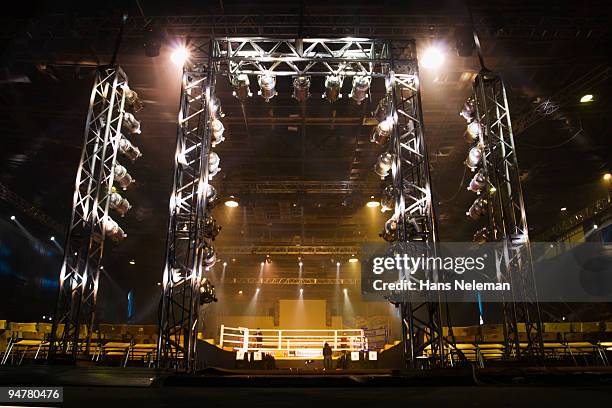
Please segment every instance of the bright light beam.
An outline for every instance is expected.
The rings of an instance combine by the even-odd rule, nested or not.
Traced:
[[[189,50],[184,46],[178,46],[172,53],[170,57],[171,61],[178,67],[183,67],[186,61],[188,60],[189,56]]]
[[[440,67],[443,63],[445,59],[445,56],[443,52],[439,47],[435,46],[431,46],[425,50],[422,55],[420,59],[420,64],[423,68],[430,69],[436,69]]]

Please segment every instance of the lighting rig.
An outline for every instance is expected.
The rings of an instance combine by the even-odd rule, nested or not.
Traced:
[[[485,220],[485,226],[480,226],[473,236],[473,241],[480,244],[487,242],[499,243],[495,250],[498,282],[510,283],[513,291],[511,298],[503,301],[505,345],[505,358],[516,359],[523,357],[543,359],[543,347],[542,326],[535,283],[525,210],[514,143],[509,109],[503,80],[499,75],[484,68],[475,78],[471,95],[464,104],[460,112],[467,125],[465,137],[470,146],[466,166],[475,173],[469,184],[468,190],[478,195],[466,214],[473,220]],[[521,348],[518,324],[525,324],[527,348]]]
[[[136,92],[129,88],[127,75],[116,64],[97,68],[87,118],[82,153],[77,173],[70,221],[59,280],[59,290],[50,341],[48,357],[53,360],[76,360],[79,355],[89,355],[89,348],[94,322],[98,285],[104,251],[104,242],[107,237],[116,242],[122,241],[127,235],[119,224],[110,214],[111,209],[122,217],[132,208],[130,202],[120,194],[115,185],[124,190],[134,181],[127,169],[118,162],[118,152],[133,162],[142,155],[128,138],[141,133],[140,123],[133,115],[144,107]],[[79,332],[84,328],[86,333]]]

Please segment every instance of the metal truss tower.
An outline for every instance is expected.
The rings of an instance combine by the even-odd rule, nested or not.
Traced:
[[[543,345],[542,326],[535,281],[527,222],[513,136],[511,120],[504,84],[499,74],[484,70],[475,78],[472,99],[475,109],[476,119],[481,125],[482,137],[478,144],[483,151],[482,158],[482,170],[489,183],[487,205],[489,239],[494,242],[500,242],[502,246],[496,251],[497,281],[510,283],[512,288],[512,299],[504,299],[503,306],[506,349],[506,358],[524,358],[543,359]],[[519,335],[521,324],[525,325],[526,339],[521,339]],[[526,347],[522,348],[520,343],[526,340]]]
[[[159,326],[157,357],[158,367],[194,371],[196,363],[196,347],[198,324],[199,292],[203,277],[205,252],[211,247],[204,234],[204,221],[207,214],[207,201],[212,188],[209,184],[209,154],[211,150],[211,99],[214,94],[215,78],[214,66],[209,59],[209,41],[196,45],[192,44],[191,57],[183,69],[173,183],[169,209],[170,213],[167,242]]]
[[[199,61],[184,70],[173,190],[170,202],[170,217],[166,264],[164,272],[158,355],[158,366],[193,370],[196,364],[195,351],[198,324],[197,291],[203,278],[201,249],[206,243],[198,228],[206,210],[206,193],[208,189],[208,154],[211,148],[209,98],[214,94],[215,75],[228,76],[233,85],[241,83],[243,95],[250,95],[248,76],[257,76],[258,83],[263,77],[267,84],[275,84],[276,77],[289,77],[306,81],[315,76],[332,78],[338,92],[345,78],[352,78],[354,90],[356,77],[368,83],[374,78],[385,80],[387,90],[387,98],[397,120],[394,133],[389,145],[390,152],[395,152],[393,180],[399,194],[396,204],[396,214],[401,214],[399,239],[405,242],[419,241],[434,246],[437,240],[435,218],[431,196],[429,165],[424,137],[415,44],[413,40],[393,42],[370,39],[283,39],[242,37],[209,40],[193,43],[191,52]],[[441,304],[439,298],[430,302],[402,305],[403,327],[406,341],[407,363],[414,366],[417,354],[427,346],[438,366],[446,364],[441,323]],[[416,346],[418,333],[424,333],[428,341],[419,351]],[[273,86],[267,97],[275,96]],[[413,233],[411,225],[417,225],[417,233]]]
[[[75,360],[80,353],[88,354],[93,327],[99,278],[104,248],[104,242],[109,228],[114,222],[109,216],[110,199],[115,173],[115,167],[121,132],[128,79],[124,72],[118,66],[102,66],[96,72],[95,81],[91,95],[85,131],[84,144],[77,173],[70,224],[68,229],[59,281],[59,289],[50,342],[49,358]]]

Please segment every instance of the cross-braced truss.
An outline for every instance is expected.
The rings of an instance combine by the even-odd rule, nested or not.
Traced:
[[[68,231],[59,281],[59,291],[50,344],[50,358],[61,358],[76,359],[79,353],[88,353],[95,315],[95,307],[106,232],[105,223],[109,221],[109,207],[124,111],[125,97],[124,89],[127,85],[128,78],[121,69],[115,66],[104,66],[97,70],[87,118],[83,148],[76,179],[71,220]]]
[[[482,165],[484,174],[489,183],[487,206],[489,229],[492,240],[503,244],[496,254],[498,281],[510,283],[512,288],[512,299],[505,299],[503,306],[505,325],[506,355],[509,358],[520,358],[522,352],[533,358],[543,358],[542,326],[533,269],[526,215],[514,143],[510,114],[507,101],[505,88],[501,77],[495,73],[483,71],[475,79],[473,90],[477,119],[483,127],[483,139],[481,143],[484,150]],[[525,323],[527,349],[521,350],[518,324]]]

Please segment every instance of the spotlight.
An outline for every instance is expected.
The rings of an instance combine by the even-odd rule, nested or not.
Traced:
[[[467,129],[465,134],[465,138],[468,143],[472,143],[477,141],[481,139],[483,134],[483,127],[479,121],[475,120],[467,125]]]
[[[106,235],[112,240],[116,242],[122,241],[127,235],[119,225],[112,218],[108,217],[103,221],[103,227]]]
[[[55,241],[55,237],[53,236],[51,236],[50,239],[51,241]]]
[[[205,217],[203,225],[203,235],[207,238],[214,240],[219,233],[222,227],[218,225],[216,221],[211,215]]]
[[[343,290],[344,294],[347,294],[348,292],[347,288],[344,288]]]
[[[225,117],[220,101],[215,95],[212,95],[209,102],[209,110],[211,118],[216,119],[220,119],[224,117]]]
[[[109,207],[118,212],[122,217],[130,210],[131,206],[128,200],[124,198],[117,192],[111,192],[109,199]]]
[[[309,90],[311,81],[310,82],[310,77],[306,76],[297,76],[293,81],[293,92],[292,97],[298,101],[302,102],[309,98],[310,94]]]
[[[241,291],[240,289],[238,292],[239,295],[242,295],[243,293],[242,289]]]
[[[132,258],[129,262],[130,265],[135,265],[135,260],[133,259]]]
[[[134,115],[128,112],[125,112],[123,117],[122,126],[129,132],[133,134],[140,134],[141,132],[140,127],[140,123],[134,116]]]
[[[384,212],[392,210],[395,208],[395,189],[393,185],[387,185],[383,191],[382,196],[380,201],[381,205],[381,212]]]
[[[223,135],[225,129],[223,124],[220,120],[216,119],[214,119],[211,124],[212,138],[212,147],[217,147],[215,146],[221,143],[225,140],[225,139]]]
[[[459,114],[465,119],[468,123],[473,121],[475,117],[476,113],[476,109],[474,100],[472,98],[468,98],[464,104]]]
[[[469,152],[468,156],[465,162],[466,166],[472,170],[473,171],[476,169],[482,158],[482,153],[483,153],[481,148],[477,146],[471,148]]]
[[[467,215],[471,218],[475,220],[479,219],[481,217],[486,214],[487,210],[486,205],[487,207],[487,201],[482,197],[478,197],[473,203],[466,214]]]
[[[580,99],[580,103],[586,103],[590,102],[594,100],[594,96],[591,94],[584,94]]]
[[[392,217],[385,223],[384,227],[383,232],[378,235],[388,242],[392,242],[397,240],[398,236],[397,237],[397,232],[398,223],[396,218]]]
[[[393,154],[387,152],[380,155],[377,162],[374,167],[375,173],[379,175],[383,179],[388,176],[390,170],[391,170],[393,159]]]
[[[598,229],[598,225],[596,224],[593,225],[593,230],[597,230]]]
[[[265,264],[265,263],[263,260],[260,264],[262,268]]]
[[[138,147],[134,146],[128,139],[123,136],[121,136],[119,143],[119,152],[125,156],[133,162],[138,158],[142,156],[142,155]]]
[[[343,82],[343,78],[340,76],[332,75],[328,75],[325,81],[325,85],[326,91],[321,97],[327,99],[331,103],[336,101],[341,98],[342,98],[342,94],[340,93]]]
[[[227,266],[227,262],[223,262],[223,266],[226,267]]]
[[[379,206],[380,204],[380,202],[375,200],[374,197],[375,196],[371,196],[369,201],[367,202],[366,206],[370,208],[375,208]]]
[[[371,78],[366,76],[355,76],[353,79],[351,92],[349,95],[349,97],[356,101],[358,105],[359,104],[368,97],[368,91],[370,86]]]
[[[336,266],[339,267],[341,266],[341,263],[340,262],[336,262]]]
[[[134,182],[134,180],[125,167],[117,163],[114,168],[114,178],[118,185],[125,191],[129,185]]]
[[[256,288],[256,293],[257,295],[260,291],[260,288]]]
[[[239,205],[239,203],[235,196],[229,196],[229,197],[225,202],[225,206],[232,208],[238,207]]]
[[[300,294],[303,294],[303,290],[304,292],[303,288],[300,288]]]
[[[148,23],[144,28],[143,37],[143,45],[146,57],[155,57],[159,56],[162,43],[165,37],[165,33],[163,29],[156,24],[152,23]]]
[[[208,186],[207,195],[207,207],[211,209],[216,205],[217,201],[217,194],[216,190],[213,186],[209,184]]]
[[[278,94],[275,89],[276,81],[275,77],[267,74],[265,75],[260,75],[258,78],[258,83],[261,91],[258,91],[258,95],[261,95],[267,103],[271,99]]]
[[[125,101],[131,108],[134,113],[135,113],[141,110],[144,106],[142,102],[138,96],[137,92],[136,92],[132,90],[126,85],[124,87]]]
[[[357,263],[358,261],[358,257],[357,259],[355,255],[352,255],[351,258],[349,258],[348,262],[351,263]]]
[[[234,89],[233,94],[238,100],[243,101],[252,96],[252,94],[249,88],[250,83],[248,75],[244,74],[239,74],[232,76],[230,80],[232,85]]]
[[[203,262],[205,267],[209,267],[210,268],[214,266],[216,262],[216,253],[213,246],[211,245],[205,245],[202,250],[203,252]]]
[[[567,208],[565,207],[563,207],[559,210],[562,212],[568,211],[567,210]]]
[[[610,181],[612,178],[612,174],[608,173],[607,173],[603,175],[603,180],[606,181]]]
[[[377,119],[378,123],[383,121],[389,117],[391,113],[391,108],[389,104],[389,99],[387,98],[382,98],[377,105],[377,106],[373,114],[373,116]]]
[[[209,179],[211,179],[221,170],[219,166],[220,162],[220,159],[217,153],[213,152],[210,152],[209,155],[208,169],[209,171]]]
[[[10,220],[15,221],[16,219],[16,218],[14,215],[10,217]]]
[[[170,57],[171,61],[178,67],[183,67],[186,61],[188,60],[189,56],[189,50],[184,46],[178,46],[172,53]]]
[[[301,267],[303,266],[303,262],[301,260],[299,263],[300,268]]]
[[[480,193],[482,189],[486,186],[486,180],[481,170],[474,175],[474,176],[470,182],[468,189],[469,190],[478,193]]]
[[[444,61],[445,58],[444,54],[440,48],[435,46],[431,46],[425,50],[420,60],[421,66],[428,69],[435,69],[440,67]]]
[[[477,231],[476,232],[473,237],[473,242],[480,244],[485,243],[489,241],[489,237],[490,235],[488,230],[485,226]]]
[[[394,126],[394,122],[392,117],[387,117],[377,125],[373,134],[372,133],[371,142],[375,143],[379,145],[385,145],[389,139],[392,132]]]
[[[200,305],[208,304],[213,302],[217,302],[214,284],[213,286],[208,279],[203,279],[200,285],[199,292],[200,292],[199,301]]]

